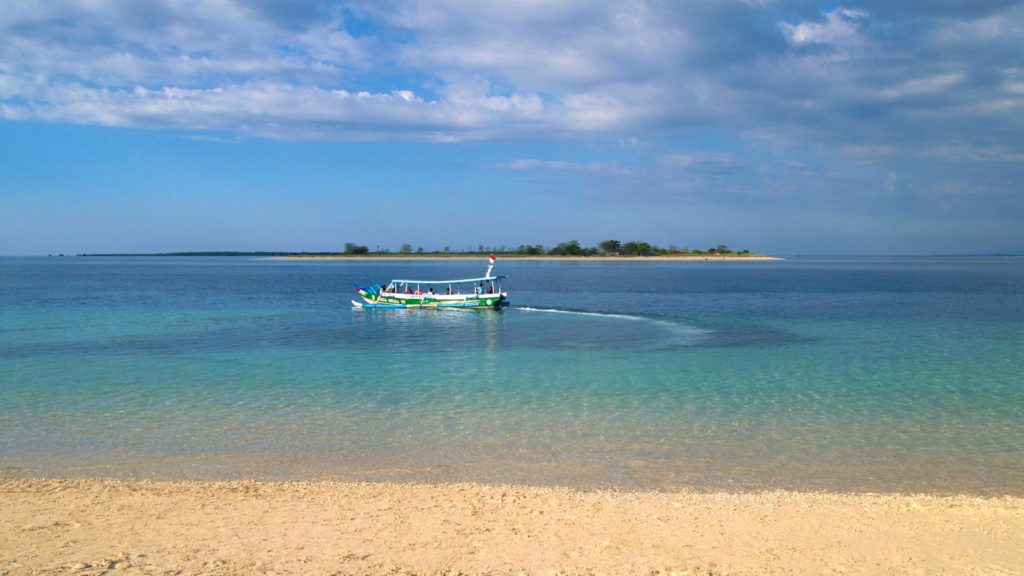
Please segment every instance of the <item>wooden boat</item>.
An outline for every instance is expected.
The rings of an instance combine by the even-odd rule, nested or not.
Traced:
[[[399,279],[391,280],[385,287],[377,284],[367,289],[356,286],[356,290],[363,301],[352,300],[353,305],[358,308],[389,308],[393,309],[414,308],[497,308],[508,305],[508,293],[501,290],[501,280],[506,279],[507,275],[491,275],[496,257],[491,255],[485,277],[451,280],[411,280]]]

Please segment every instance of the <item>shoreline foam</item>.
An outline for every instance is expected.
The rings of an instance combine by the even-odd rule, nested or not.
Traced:
[[[1017,573],[1024,564],[1024,498],[995,497],[785,492],[735,493],[582,491],[564,488],[462,484],[415,484],[318,482],[191,482],[0,479],[0,572],[94,573],[122,568],[142,573],[184,572],[189,573],[498,574],[669,573],[694,574],[909,573]]]

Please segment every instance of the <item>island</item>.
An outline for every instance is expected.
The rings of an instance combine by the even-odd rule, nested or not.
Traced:
[[[631,261],[668,260],[719,261],[728,260],[761,261],[782,260],[783,258],[745,250],[733,250],[723,244],[703,249],[670,245],[666,248],[642,241],[621,242],[617,240],[606,240],[595,246],[583,246],[575,239],[547,248],[540,244],[524,244],[516,247],[479,245],[454,250],[448,246],[438,249],[428,250],[405,243],[396,251],[378,245],[372,251],[368,245],[346,242],[342,250],[332,251],[199,251],[156,253],[95,253],[78,255],[89,257],[139,257],[143,256],[192,257],[252,257],[276,260],[298,260],[401,259],[405,258],[426,259],[472,259],[485,258],[492,254],[505,259],[530,260],[555,260]]]

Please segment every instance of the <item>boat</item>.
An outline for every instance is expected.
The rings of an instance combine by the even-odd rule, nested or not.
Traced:
[[[501,280],[506,279],[508,275],[492,275],[495,259],[494,255],[490,255],[488,268],[484,276],[479,278],[448,280],[414,280],[398,279],[392,280],[384,286],[377,284],[365,289],[359,286],[354,287],[363,301],[352,300],[352,304],[357,308],[382,309],[435,308],[497,309],[508,305],[508,293],[501,290]]]

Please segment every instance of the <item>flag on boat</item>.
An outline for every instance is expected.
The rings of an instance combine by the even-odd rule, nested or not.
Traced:
[[[489,259],[489,264],[493,266],[495,262],[496,258],[495,258],[494,254],[490,254]]]

